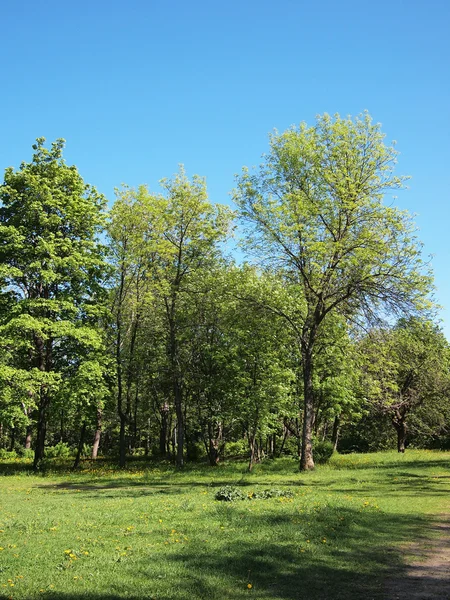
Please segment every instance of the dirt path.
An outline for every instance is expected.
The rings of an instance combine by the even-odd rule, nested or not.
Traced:
[[[402,575],[387,582],[386,589],[386,600],[450,600],[450,515],[442,515],[442,520],[432,527],[431,536],[427,539],[423,539],[411,546],[405,548],[405,561],[408,566],[406,570]]]

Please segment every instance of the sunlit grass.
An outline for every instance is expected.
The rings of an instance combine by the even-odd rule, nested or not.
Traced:
[[[293,459],[267,461],[248,474],[243,463],[230,463],[216,469],[201,465],[190,466],[180,473],[168,464],[134,463],[124,472],[105,462],[87,463],[75,474],[55,462],[48,472],[37,476],[23,470],[23,462],[4,463],[0,486],[0,597],[19,599],[48,598],[130,598],[234,600],[251,597],[268,599],[385,598],[382,579],[402,566],[401,545],[424,534],[433,518],[447,510],[450,487],[450,456],[444,453],[411,451],[402,456],[395,453],[337,456],[330,463],[312,473],[300,474]],[[270,488],[292,490],[295,497],[222,503],[213,499],[218,487],[225,484],[237,485],[249,495],[255,491]]]

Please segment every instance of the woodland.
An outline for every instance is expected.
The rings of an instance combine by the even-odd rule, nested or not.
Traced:
[[[365,113],[355,118],[323,115],[311,126],[304,124],[270,136],[270,146],[258,169],[242,169],[233,192],[233,206],[209,202],[205,177],[188,177],[182,167],[155,192],[144,186],[118,188],[111,204],[63,158],[64,139],[46,145],[44,137],[36,140],[31,161],[6,169],[0,193],[0,459],[16,456],[31,458],[34,470],[42,470],[50,457],[72,457],[75,469],[84,458],[111,457],[121,468],[137,456],[172,461],[179,469],[188,461],[206,461],[213,466],[228,458],[246,457],[250,471],[256,462],[285,455],[296,457],[303,472],[328,459],[333,452],[367,452],[395,448],[403,454],[406,447],[448,449],[450,445],[450,348],[437,319],[431,268],[423,252],[412,214],[395,207],[391,196],[404,187],[407,178],[395,173],[397,151],[387,143],[380,127]]]

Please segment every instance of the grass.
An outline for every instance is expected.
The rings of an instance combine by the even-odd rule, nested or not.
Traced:
[[[102,463],[86,463],[82,470],[73,474],[60,464],[40,476],[31,474],[24,460],[0,464],[0,598],[27,599],[88,599],[235,600],[254,598],[271,600],[326,599],[365,600],[387,598],[383,580],[403,569],[401,546],[428,534],[430,524],[449,509],[450,457],[445,453],[412,450],[401,456],[396,453],[337,456],[313,473],[299,474],[294,459],[267,461],[247,474],[244,463],[232,463],[215,468],[193,465],[178,473],[172,466],[135,462],[124,472]],[[219,485],[237,485],[248,494],[268,488],[292,490],[295,497],[221,502],[213,499]]]

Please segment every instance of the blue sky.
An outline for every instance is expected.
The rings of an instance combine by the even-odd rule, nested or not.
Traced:
[[[312,124],[316,115],[324,112],[356,115],[366,108],[382,126],[388,140],[397,140],[400,153],[397,173],[412,175],[408,190],[399,194],[396,204],[416,214],[425,255],[433,255],[438,301],[443,307],[444,329],[450,339],[450,283],[448,278],[450,251],[450,2],[446,0],[386,0],[370,1],[338,0],[219,1],[93,0],[61,1],[3,0],[0,52],[3,81],[0,97],[0,169],[31,158],[31,145],[37,136],[67,139],[66,160],[77,165],[83,177],[112,200],[114,188],[124,182],[134,186],[144,182],[157,191],[159,178],[172,175],[183,162],[188,173],[206,175],[211,201],[229,203],[235,175],[243,165],[254,166],[268,147],[268,132],[305,121]]]

